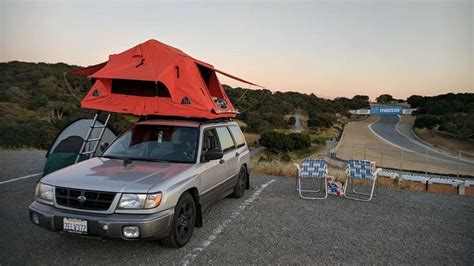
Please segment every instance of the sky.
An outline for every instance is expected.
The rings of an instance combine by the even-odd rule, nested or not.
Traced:
[[[368,95],[373,99],[384,92],[399,98],[405,98],[411,95],[435,95],[450,92],[474,92],[474,45],[473,25],[474,1],[438,1],[430,0],[408,1],[401,0],[371,1],[208,1],[42,1],[0,0],[0,62],[16,60],[31,62],[65,63],[86,66],[106,61],[109,54],[118,53],[149,39],[155,39],[176,47],[198,59],[208,62],[220,69],[264,86],[273,91],[297,91],[329,98],[340,97],[351,97],[357,94]],[[222,83],[248,88],[248,85],[222,78]]]

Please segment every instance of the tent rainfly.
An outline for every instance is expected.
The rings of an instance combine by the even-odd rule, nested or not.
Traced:
[[[110,55],[107,62],[68,72],[71,74],[86,75],[94,81],[92,88],[81,102],[82,108],[137,115],[153,115],[212,119],[230,117],[235,117],[238,113],[230,101],[217,77],[216,72],[242,82],[260,87],[261,86],[226,73],[215,68],[209,64],[195,59],[180,50],[155,40],[149,40],[119,54]]]

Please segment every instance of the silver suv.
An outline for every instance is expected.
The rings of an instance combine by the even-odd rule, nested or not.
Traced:
[[[185,245],[191,238],[194,228],[202,225],[202,210],[215,200],[228,196],[240,198],[249,187],[249,151],[243,135],[237,123],[230,120],[218,122],[207,122],[187,120],[173,120],[163,119],[137,122],[123,133],[99,156],[68,167],[45,176],[37,184],[34,201],[29,208],[31,221],[41,227],[60,232],[109,238],[138,239],[161,239],[166,246],[177,247]]]

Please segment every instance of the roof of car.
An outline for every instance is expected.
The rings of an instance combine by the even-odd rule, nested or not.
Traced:
[[[225,123],[234,122],[231,120],[218,120],[214,121],[212,120],[204,121],[184,120],[172,119],[174,120],[164,119],[153,119],[149,120],[146,120],[137,122],[136,124],[145,125],[160,125],[173,126],[194,127],[198,127],[203,124],[212,124]]]

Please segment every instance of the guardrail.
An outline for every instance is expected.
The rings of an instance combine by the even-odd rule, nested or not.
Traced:
[[[354,144],[341,144],[337,145],[338,141],[327,141],[326,146],[326,157],[346,161],[352,159],[366,159],[376,162],[377,166],[382,168],[389,169],[396,171],[401,175],[405,173],[413,173],[424,174],[425,177],[432,176],[443,176],[469,178],[474,178],[474,161],[471,156],[466,155],[460,151],[457,156],[443,155],[444,159],[440,158],[439,154],[427,148],[424,154],[404,149],[390,148],[390,149],[373,146]]]

